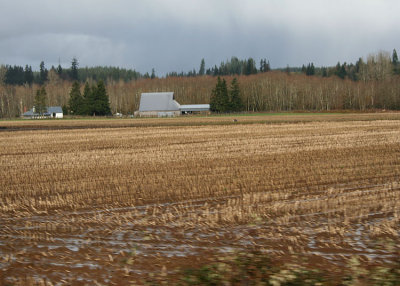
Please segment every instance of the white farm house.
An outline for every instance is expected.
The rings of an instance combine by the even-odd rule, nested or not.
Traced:
[[[36,112],[35,107],[28,111],[23,114],[23,118],[29,119],[44,118],[63,118],[63,111],[61,107],[62,106],[50,106],[52,107],[47,107],[47,110],[41,117],[40,114]]]

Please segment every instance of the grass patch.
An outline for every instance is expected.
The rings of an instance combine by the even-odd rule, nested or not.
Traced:
[[[303,264],[291,263],[277,263],[270,259],[268,255],[262,252],[255,251],[250,253],[240,253],[234,256],[216,259],[216,262],[202,266],[198,268],[190,268],[179,271],[177,277],[173,277],[173,281],[169,281],[165,274],[161,275],[152,275],[152,278],[146,280],[146,284],[151,285],[178,285],[182,286],[205,285],[209,286],[224,285],[243,285],[254,286],[259,285],[282,286],[335,285],[378,285],[393,286],[400,285],[400,260],[398,259],[392,265],[382,266],[375,266],[369,267],[361,265],[360,261],[356,255],[349,260],[345,269],[341,274],[308,267]],[[300,258],[293,257],[293,260],[300,261]]]

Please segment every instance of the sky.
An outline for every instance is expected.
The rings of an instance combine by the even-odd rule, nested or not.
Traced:
[[[40,62],[44,61],[47,68],[59,65],[69,68],[73,57],[77,58],[80,67],[103,66],[116,66],[150,73],[153,67],[159,77],[170,71],[178,72],[199,69],[201,59],[205,58],[206,68],[217,65],[233,56],[243,59],[252,57],[257,63],[264,58],[269,60],[272,68],[299,66],[313,62],[317,66],[332,66],[339,62],[354,62],[359,58],[383,51],[392,52],[394,48],[400,51],[400,1],[395,0],[123,0],[0,0],[0,64],[19,65],[31,65],[34,70],[38,70]]]

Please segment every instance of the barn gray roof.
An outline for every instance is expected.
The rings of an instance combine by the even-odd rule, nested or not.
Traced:
[[[174,100],[174,93],[172,92],[157,92],[153,93],[142,93],[141,96],[140,104],[139,109],[140,112],[149,111],[179,111],[179,107],[180,107],[179,103]]]

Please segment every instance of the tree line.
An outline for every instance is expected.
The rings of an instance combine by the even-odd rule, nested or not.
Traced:
[[[6,85],[45,84],[49,79],[49,73],[52,73],[62,80],[71,81],[79,81],[83,83],[89,80],[102,81],[106,82],[110,80],[117,81],[122,80],[125,82],[142,79],[155,79],[157,77],[153,68],[150,75],[148,72],[142,74],[134,70],[115,67],[91,67],[79,68],[79,64],[77,59],[73,57],[70,68],[62,68],[60,64],[56,67],[52,66],[50,70],[45,67],[45,63],[42,61],[39,67],[39,71],[33,71],[31,66],[27,65],[25,67],[14,65],[0,66],[0,81]],[[342,79],[350,79],[354,81],[366,80],[370,73],[369,69],[375,67],[377,63],[391,66],[391,73],[395,75],[400,74],[400,65],[396,49],[394,49],[391,56],[383,52],[379,53],[380,57],[376,63],[376,56],[369,56],[365,62],[361,57],[356,63],[342,63],[338,62],[336,66],[328,67],[316,67],[313,62],[301,67],[290,67],[275,69],[289,73],[302,73],[311,76],[329,77],[336,76]],[[252,58],[242,60],[236,57],[232,57],[231,59],[209,68],[206,68],[204,57],[201,61],[198,71],[194,69],[188,72],[168,72],[165,77],[192,77],[208,75],[210,76],[251,75],[268,72],[272,70],[269,62],[265,58],[260,60],[258,67],[256,61]]]
[[[250,75],[265,72],[271,71],[270,63],[265,59],[260,59],[259,69],[257,69],[256,61],[252,58],[241,60],[236,57],[232,57],[231,59],[224,62],[221,62],[219,66],[215,65],[213,67],[206,69],[205,66],[205,62],[204,57],[201,61],[200,66],[198,72],[194,69],[186,73],[182,72],[181,73],[173,72],[167,73],[166,77],[190,77],[207,75],[214,76],[240,75]]]
[[[370,55],[366,61],[362,58],[358,59],[355,64],[351,63],[349,64],[345,62],[343,63],[338,62],[335,67],[315,67],[313,63],[306,65],[302,65],[301,72],[309,76],[315,76],[327,77],[336,76],[341,79],[349,79],[355,81],[364,81],[376,79],[379,80],[387,76],[378,71],[378,69],[388,74],[396,75],[400,75],[400,65],[396,49],[394,49],[391,56],[386,52],[381,52],[376,55]]]
[[[396,49],[394,49],[391,56],[385,52],[380,52],[377,56],[373,55],[369,56],[365,62],[363,58],[358,59],[355,64],[346,62],[342,63],[338,62],[335,66],[329,67],[316,67],[313,63],[303,64],[302,67],[294,67],[278,68],[274,70],[284,71],[288,74],[295,73],[301,73],[310,76],[330,77],[335,76],[341,79],[349,79],[355,81],[361,80],[365,81],[377,76],[376,73],[372,75],[371,70],[380,65],[383,70],[387,71],[389,66],[390,72],[393,75],[400,75],[400,65]],[[261,59],[258,68],[254,59],[252,58],[241,60],[236,57],[232,57],[231,59],[220,63],[220,65],[205,69],[205,60],[201,59],[200,67],[198,72],[194,69],[186,73],[184,72],[179,73],[175,72],[167,73],[167,77],[190,77],[207,75],[214,76],[247,75],[252,75],[272,71],[270,64],[270,62],[265,59]]]
[[[2,65],[0,68],[0,83],[8,85],[20,85],[45,84],[49,79],[49,74],[52,73],[61,80],[73,82],[76,81],[85,82],[89,80],[102,81],[106,82],[108,80],[119,80],[121,79],[126,82],[133,80],[137,80],[141,78],[149,78],[152,76],[147,73],[142,75],[142,74],[134,70],[115,67],[101,67],[103,66],[79,68],[79,64],[77,59],[73,57],[70,68],[63,68],[60,64],[56,67],[52,66],[49,71],[45,66],[44,60],[40,62],[39,71],[33,71],[32,66],[26,65],[25,67],[16,65],[13,66],[9,65]]]
[[[359,110],[382,109],[400,110],[400,85],[399,64],[395,54],[382,52],[357,61],[354,65],[342,64],[326,69],[327,76],[323,76],[324,71],[314,66],[314,75],[303,74],[300,67],[295,73],[292,69],[272,70],[249,75],[230,75],[220,76],[220,81],[232,84],[235,76],[240,87],[240,97],[244,107],[244,111],[296,111],[309,110],[313,111],[334,110]],[[195,104],[210,103],[219,78],[207,74],[204,63],[204,76],[189,77],[141,78],[129,81],[109,79],[103,82],[109,99],[109,106],[112,113],[132,114],[139,106],[141,92],[174,91],[176,100],[182,104]],[[37,90],[42,86],[39,82],[28,85],[12,85],[0,83],[0,117],[17,117],[34,105],[34,98]],[[48,78],[44,85],[47,91],[46,98],[49,106],[64,106],[68,109],[73,82],[61,79],[56,71],[43,69],[42,76]],[[90,87],[97,86],[100,80],[87,79]],[[79,81],[81,91],[83,95],[85,83]],[[357,80],[353,79],[349,74],[354,69]],[[345,72],[345,77],[334,73]],[[311,70],[313,65],[309,63]]]
[[[240,89],[240,97],[244,105],[244,111],[258,112],[273,111],[320,111],[343,110],[358,110],[363,111],[375,109],[400,110],[400,75],[391,75],[381,80],[353,81],[349,79],[341,79],[335,76],[325,77],[308,76],[300,73],[290,74],[280,71],[273,71],[266,73],[261,73],[249,76],[236,76]],[[141,93],[148,92],[174,91],[175,99],[181,104],[199,104],[210,103],[211,97],[218,81],[215,77],[205,75],[201,77],[176,77],[149,79],[143,79],[127,82],[121,81],[108,81],[105,86],[109,100],[109,105],[112,113],[133,114],[139,107]],[[30,109],[34,104],[35,93],[41,87],[37,84],[20,86],[0,85],[0,118],[20,116],[26,109]],[[69,106],[70,94],[73,83],[66,81],[59,81],[51,76],[45,87],[47,92],[46,97],[49,106]],[[234,76],[223,76],[222,78],[228,83],[232,82]],[[98,84],[93,81],[88,81],[89,86]]]

